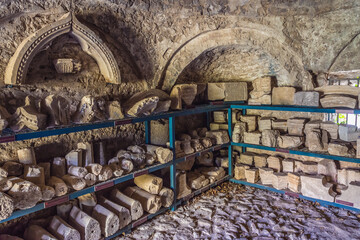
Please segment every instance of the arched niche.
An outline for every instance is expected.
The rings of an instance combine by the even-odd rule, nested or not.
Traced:
[[[50,24],[35,32],[23,40],[10,60],[5,71],[5,84],[12,85],[17,85],[25,83],[25,79],[27,74],[28,68],[35,55],[41,51],[58,36],[65,34],[70,34],[75,37],[81,46],[82,50],[94,58],[98,65],[101,73],[107,82],[115,84],[121,84],[121,79],[120,72],[116,61],[111,51],[99,37],[87,27],[79,22],[73,13],[67,13],[61,17],[58,21]]]

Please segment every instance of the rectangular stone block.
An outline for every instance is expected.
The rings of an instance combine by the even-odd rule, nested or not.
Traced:
[[[274,118],[270,117],[263,117],[258,120],[259,131],[261,132],[265,130],[271,130],[272,128],[272,122]]]
[[[165,119],[160,119],[162,120],[154,120],[150,122],[150,132],[151,132],[150,136],[151,140],[151,144],[163,146],[166,146],[166,143],[169,142],[169,121]]]
[[[288,131],[289,135],[298,136],[303,136],[304,134],[304,130],[305,124],[307,120],[308,119],[300,118],[289,118],[287,122]]]
[[[234,178],[238,180],[242,180],[246,178],[245,174],[245,170],[250,168],[250,166],[241,164],[236,164],[234,170]]]
[[[259,98],[250,98],[248,101],[248,105],[271,105],[272,101],[271,103],[271,95],[265,95]]]
[[[349,157],[353,157],[356,155],[356,151],[355,150],[352,146],[351,144],[343,142],[330,142],[328,146],[328,153],[332,155],[342,156]]]
[[[294,192],[299,193],[301,189],[301,185],[300,176],[298,173],[288,173],[288,186],[289,190],[290,190]]]
[[[337,180],[338,184],[341,184],[347,186],[352,182],[355,181],[360,182],[360,170],[348,169],[340,169],[338,170],[337,171]]]
[[[282,133],[286,133],[288,132],[287,121],[287,120],[278,119],[274,119],[273,121],[272,119],[272,129],[275,130],[279,130],[281,134]]]
[[[357,101],[357,100],[351,97],[338,95],[328,95],[320,99],[321,106],[324,108],[349,108],[353,109],[356,107]]]
[[[294,87],[274,87],[272,91],[272,105],[294,105],[294,96],[296,91]]]
[[[247,125],[247,130],[248,132],[252,132],[256,130],[257,126],[257,116],[247,115],[243,115],[239,117],[241,122],[245,122]]]
[[[317,174],[318,168],[318,164],[315,162],[308,161],[304,161],[302,164],[302,171],[303,173],[312,174]]]
[[[220,83],[208,83],[208,100],[213,101],[221,100],[228,101],[247,101],[248,97],[248,93],[247,84],[246,82],[222,82]]]
[[[319,107],[319,93],[314,91],[307,92],[303,91],[299,91],[301,92],[296,92],[294,96],[294,105],[302,106]]]
[[[250,93],[251,98],[257,99],[265,95],[271,94],[272,88],[272,81],[271,77],[262,77],[264,78],[259,78],[252,81],[253,90]]]
[[[325,121],[327,122],[321,122],[320,125],[320,129],[325,130],[330,134],[330,139],[334,140],[338,138],[338,127],[339,125],[335,123],[330,121]]]
[[[277,139],[280,134],[278,130],[263,130],[261,138],[261,141],[262,145],[270,147],[276,147],[277,145]]]
[[[340,126],[339,124],[339,138],[344,141],[350,142],[354,141],[358,141],[357,140],[360,135],[360,131],[357,128],[356,126],[352,125],[345,125],[341,124]]]
[[[265,168],[267,165],[267,158],[268,156],[264,154],[260,154],[262,155],[255,155],[254,158],[255,167],[260,168]]]
[[[248,168],[250,169],[245,169],[245,173],[246,181],[250,183],[257,183],[259,180],[259,170],[256,168]]]
[[[259,168],[259,173],[260,179],[262,184],[267,185],[271,185],[273,182],[273,178],[274,170],[270,168]]]
[[[346,189],[341,190],[341,195],[337,196],[336,197],[336,201],[341,201],[346,202],[353,205],[352,207],[356,208],[360,208],[360,197],[359,199],[360,193],[360,182],[351,182]]]
[[[244,152],[246,153],[241,153],[239,158],[237,162],[237,163],[244,164],[252,166],[254,162],[254,154],[249,152]]]
[[[277,141],[278,146],[281,148],[297,148],[303,145],[304,141],[304,137],[300,136],[295,136],[285,135],[281,135],[283,136],[278,136]]]
[[[295,164],[294,159],[287,158],[283,160],[282,163],[283,168],[283,172],[294,172]]]
[[[272,184],[275,189],[279,190],[286,189],[288,184],[288,177],[286,173],[278,172],[274,173],[273,172],[272,179]]]
[[[280,157],[274,156],[270,156],[267,158],[267,162],[268,168],[274,169],[275,172],[281,172],[282,170],[282,158]]]
[[[227,112],[223,111],[214,111],[213,114],[214,122],[217,123],[226,123],[227,121]]]
[[[259,132],[244,132],[244,143],[260,145],[261,141],[261,133]]]
[[[329,194],[329,190],[332,186],[332,184],[327,183],[326,178],[323,176],[316,175],[314,176],[309,176],[303,175],[300,177],[301,185],[301,194],[307,197],[314,198],[327,201],[332,202],[334,201],[334,197],[333,197]]]

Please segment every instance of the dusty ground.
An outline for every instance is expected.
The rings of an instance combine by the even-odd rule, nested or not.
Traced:
[[[360,239],[360,214],[336,208],[327,208],[311,202],[299,200],[286,196],[266,191],[225,182],[221,187],[217,187],[196,198],[186,206],[179,207],[176,211],[162,215],[140,226],[124,239],[210,239],[333,239]]]

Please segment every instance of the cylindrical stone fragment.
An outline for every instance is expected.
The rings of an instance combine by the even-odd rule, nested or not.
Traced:
[[[1,178],[0,183],[0,192],[5,192],[11,189],[13,183],[7,178]]]
[[[145,174],[134,178],[134,182],[137,186],[146,191],[152,194],[159,194],[160,190],[161,190],[163,185],[163,179],[150,174]]]
[[[143,214],[143,210],[142,206],[140,202],[129,197],[122,193],[118,190],[116,189],[111,190],[110,199],[116,203],[121,205],[127,208],[130,212],[132,220],[134,221],[140,218]]]
[[[121,162],[121,168],[126,172],[124,173],[129,173],[133,171],[134,167],[133,162],[129,159],[122,159]]]
[[[36,160],[34,150],[32,147],[28,147],[30,148],[26,148],[17,150],[18,158],[19,158],[19,162],[25,165],[29,164],[30,165],[36,165]]]
[[[7,169],[6,171],[5,169],[0,167],[0,177],[2,178],[6,178],[8,175]]]
[[[99,240],[101,236],[101,231],[99,222],[75,206],[74,205],[70,213],[69,220],[70,225],[72,226],[79,231],[80,234],[82,239],[91,240]]]
[[[92,212],[97,203],[96,195],[93,193],[89,193],[91,194],[87,194],[78,197],[79,202],[79,206],[81,210],[85,212],[89,215],[91,216],[92,214]]]
[[[87,165],[86,168],[88,172],[93,174],[97,176],[101,173],[102,167],[102,165],[95,163],[94,163]]]
[[[110,167],[108,166],[104,166],[101,171],[99,175],[97,177],[98,181],[102,181],[101,182],[109,180],[111,177],[112,179],[113,173]]]
[[[86,187],[86,181],[82,178],[81,178],[74,176],[68,175],[64,175],[62,178],[66,184],[72,188],[73,189],[77,191],[82,189]]]
[[[118,177],[122,176],[122,175],[124,171],[119,164],[115,163],[111,163],[109,166],[111,169],[113,173],[114,177]]]
[[[59,197],[59,196],[63,196],[63,195],[67,194],[68,190],[68,187],[66,183],[60,178],[53,176],[49,179],[48,184],[48,185],[54,188],[55,190],[55,195]]]
[[[0,210],[1,208],[0,215],[0,221],[5,219],[11,216],[13,212],[14,208],[14,202],[12,198],[6,194],[1,192],[0,193]]]
[[[77,230],[72,227],[62,219],[60,217],[56,216],[55,215],[52,219],[48,228],[49,232],[53,234],[57,239],[62,240],[80,240],[81,238],[80,234]]]
[[[119,228],[121,229],[130,224],[131,220],[131,215],[129,210],[125,207],[120,205],[101,196],[99,200],[99,204],[103,206],[112,212],[116,214],[119,218]]]
[[[92,214],[92,217],[96,219],[100,224],[101,229],[101,233],[106,237],[113,235],[118,229],[119,231],[119,220],[118,216],[104,207],[98,204],[94,207]]]
[[[89,173],[85,175],[84,179],[86,183],[86,186],[91,186],[95,184],[97,179],[96,175],[92,173]]]
[[[161,199],[161,203],[163,207],[169,207],[173,204],[174,198],[174,194],[173,190],[169,188],[163,187],[159,193],[159,195]]]
[[[150,192],[145,191],[138,187],[134,186],[135,187],[127,187],[124,192],[126,195],[134,199],[139,201],[141,204],[143,209],[147,212],[151,214],[156,213],[161,207],[161,199],[159,196],[148,193]]]
[[[19,176],[23,174],[23,165],[21,163],[10,161],[6,162],[5,162],[2,168],[6,170],[8,172],[8,176]]]
[[[82,167],[74,166],[70,166],[68,169],[68,174],[74,176],[82,178],[86,177],[85,176],[88,172],[86,168]]]
[[[58,240],[53,235],[39,225],[30,225],[25,231],[24,236],[24,240]]]
[[[45,201],[51,200],[55,195],[55,189],[53,187],[44,185],[39,185],[40,188],[42,193],[42,200]]]

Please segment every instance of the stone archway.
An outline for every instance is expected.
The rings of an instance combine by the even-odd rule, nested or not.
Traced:
[[[280,32],[260,24],[249,23],[247,27],[231,28],[208,31],[200,34],[191,39],[177,49],[164,68],[158,87],[163,89],[169,91],[175,83],[181,73],[185,68],[189,64],[202,53],[208,50],[219,46],[238,45],[245,45],[256,46],[266,52],[279,62],[284,70],[279,78],[284,78],[280,81],[280,85],[290,85],[300,87],[304,90],[313,90],[313,85],[310,74],[305,69],[301,57],[294,51],[291,48],[286,42],[285,36]]]
[[[10,60],[5,71],[5,84],[14,85],[24,84],[29,65],[36,54],[43,50],[52,40],[61,35],[68,33],[75,37],[81,46],[82,50],[94,58],[98,65],[101,73],[107,82],[115,84],[121,84],[121,79],[120,72],[116,61],[111,51],[99,37],[87,27],[79,22],[73,13],[67,13],[61,17],[58,21],[50,24],[35,32],[23,40]]]

